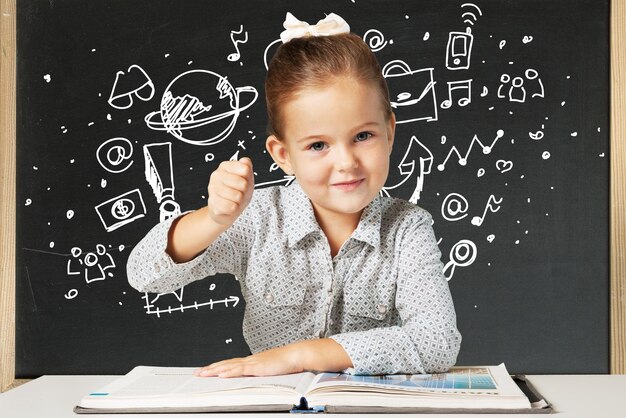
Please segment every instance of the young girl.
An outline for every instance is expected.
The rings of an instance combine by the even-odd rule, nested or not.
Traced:
[[[269,66],[265,85],[270,134],[266,142],[267,151],[284,172],[295,177],[293,185],[254,190],[253,162],[247,158],[222,163],[210,176],[207,206],[155,226],[133,250],[127,265],[129,283],[141,292],[171,292],[195,280],[219,273],[232,273],[238,278],[246,304],[242,331],[253,355],[213,363],[196,371],[197,375],[228,377],[284,374],[305,371],[341,371],[357,374],[422,373],[443,372],[455,363],[462,339],[456,327],[456,316],[432,227],[432,218],[426,211],[406,201],[378,195],[388,176],[389,159],[394,139],[395,117],[391,110],[387,87],[375,56],[361,38],[351,33],[344,20],[333,14],[311,27],[288,14],[280,46]]]

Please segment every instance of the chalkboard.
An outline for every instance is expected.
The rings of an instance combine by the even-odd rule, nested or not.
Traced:
[[[17,3],[17,108],[16,377],[30,377],[46,374],[121,374],[138,364],[194,366],[250,352],[240,332],[244,305],[236,278],[226,275],[207,278],[165,295],[139,293],[128,285],[124,265],[133,246],[161,219],[205,204],[208,176],[222,160],[247,156],[254,160],[257,188],[290,183],[264,150],[266,123],[263,84],[267,63],[276,49],[286,11],[312,24],[332,11],[342,16],[376,53],[387,79],[398,122],[389,179],[382,193],[410,200],[432,213],[463,339],[458,364],[506,364],[513,373],[607,373],[609,368],[609,142],[608,1],[501,0],[459,1],[245,1],[166,0],[28,1]],[[185,119],[177,105],[212,105],[214,113]],[[220,100],[218,91],[231,100]]]

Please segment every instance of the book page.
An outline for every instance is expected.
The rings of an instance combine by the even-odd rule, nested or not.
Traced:
[[[404,391],[415,392],[448,393],[462,393],[489,394],[498,395],[502,388],[498,386],[496,375],[500,374],[496,367],[454,367],[448,373],[434,374],[406,374],[373,376],[357,375],[351,375],[339,373],[324,373],[317,375],[312,384],[312,391],[321,391],[324,387],[328,390],[347,390],[348,386],[352,390],[369,388],[373,391],[386,392]],[[505,368],[504,376],[508,378]]]
[[[109,385],[89,395],[94,396],[127,397],[134,398],[148,396],[171,396],[202,393],[227,392],[242,390],[249,388],[266,388],[274,392],[304,393],[315,374],[310,373],[303,373],[279,376],[261,377],[223,378],[215,377],[196,377],[193,373],[196,368],[180,368],[139,366],[123,377]]]
[[[453,367],[446,373],[434,374],[362,376],[332,373],[324,373],[316,376],[307,395],[308,405],[321,405],[337,407],[415,408],[434,408],[491,409],[495,408],[510,409],[530,409],[530,403],[508,374],[503,364],[499,366],[461,367]]]

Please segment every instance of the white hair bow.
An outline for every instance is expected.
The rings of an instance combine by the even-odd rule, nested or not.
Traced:
[[[319,20],[316,25],[311,25],[296,18],[288,11],[283,25],[285,29],[280,36],[283,43],[285,43],[292,39],[307,36],[326,36],[350,32],[350,27],[344,19],[334,13],[329,14],[326,18]]]

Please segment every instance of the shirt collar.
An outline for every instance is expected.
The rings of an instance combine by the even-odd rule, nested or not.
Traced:
[[[351,238],[357,240],[367,243],[373,247],[378,248],[380,244],[381,223],[382,215],[382,197],[378,196],[364,208],[357,228],[352,234]]]
[[[313,208],[310,200],[304,192],[298,182],[294,181],[291,185],[285,187],[284,194],[284,216],[286,233],[288,245],[292,247],[305,237],[314,232],[321,231],[314,214]]]
[[[296,180],[289,186],[285,187],[284,196],[285,209],[284,214],[285,226],[288,245],[291,247],[313,232],[322,232],[315,217],[313,207],[310,200]],[[350,238],[364,242],[378,249],[380,243],[380,236],[382,212],[382,204],[381,197],[378,196],[364,208],[358,226]]]

